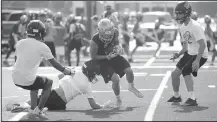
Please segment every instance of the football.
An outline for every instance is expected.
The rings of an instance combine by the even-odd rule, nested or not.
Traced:
[[[121,53],[122,55],[123,49],[121,46],[122,45],[110,45],[106,48],[105,52],[108,56],[110,53],[116,53],[120,55]]]

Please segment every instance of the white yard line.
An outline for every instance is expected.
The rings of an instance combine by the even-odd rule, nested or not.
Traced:
[[[163,79],[154,97],[152,100],[150,105],[145,116],[144,121],[153,121],[153,118],[155,110],[162,94],[165,87],[167,83],[171,73],[171,71],[168,71],[167,70],[166,75]]]

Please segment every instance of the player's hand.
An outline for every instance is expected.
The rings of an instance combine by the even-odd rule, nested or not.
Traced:
[[[109,53],[111,54],[107,55],[107,59],[109,60],[117,56],[119,54],[115,53]]]
[[[177,59],[180,55],[177,53],[173,53],[173,55],[170,59],[170,60],[174,60]]]
[[[64,71],[62,72],[66,75],[71,75],[72,77],[75,73],[76,72],[74,67],[72,68],[65,67]]]
[[[200,61],[196,60],[192,63],[192,70],[193,72],[197,72],[199,68],[199,62]]]
[[[73,68],[70,68],[71,72],[71,76],[74,76],[76,72],[76,71],[75,67],[71,67]]]
[[[102,107],[103,108],[115,108],[115,103],[113,101],[109,100],[109,101],[103,104]]]

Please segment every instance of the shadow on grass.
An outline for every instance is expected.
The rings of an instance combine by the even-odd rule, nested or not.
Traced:
[[[49,120],[47,117],[43,116],[30,116],[26,115],[22,117],[19,121],[44,121]]]
[[[57,111],[49,111],[50,113],[53,112],[59,112],[57,113],[62,112],[75,112],[84,113],[84,114],[92,117],[93,118],[109,118],[110,116],[120,114],[124,112],[128,112],[132,111],[136,108],[138,108],[138,106],[136,107],[127,107],[121,108],[105,109],[100,109],[94,110],[96,109],[82,110],[73,110]]]
[[[173,112],[186,113],[190,113],[196,111],[201,111],[206,110],[210,107],[202,106],[186,106],[182,105],[179,103],[172,103],[173,106],[176,106],[177,109]]]

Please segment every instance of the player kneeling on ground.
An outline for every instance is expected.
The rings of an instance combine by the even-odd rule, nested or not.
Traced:
[[[106,84],[107,83],[111,80],[112,82],[112,88],[117,98],[117,106],[121,105],[122,102],[119,95],[120,95],[120,87],[119,83],[120,81],[120,77],[123,77],[126,73],[126,78],[129,84],[129,86],[128,90],[133,92],[136,96],[142,98],[143,94],[135,88],[133,81],[134,81],[134,74],[128,61],[122,56],[119,54],[123,53],[123,48],[119,45],[119,41],[118,38],[119,34],[118,30],[114,27],[113,23],[108,19],[101,19],[98,24],[98,28],[99,32],[94,35],[91,42],[90,49],[90,54],[92,59],[98,61],[100,65],[100,70]]]
[[[180,55],[184,54],[184,55],[179,61],[176,66],[176,68],[172,73],[171,75],[172,79],[172,84],[174,92],[174,96],[173,96],[167,101],[170,102],[181,102],[181,97],[179,93],[180,79],[180,75],[182,74],[184,78],[186,85],[188,91],[190,95],[190,98],[188,98],[184,105],[190,106],[194,106],[198,105],[198,104],[194,95],[194,84],[192,76],[192,74],[195,78],[199,69],[202,65],[204,65],[207,60],[208,56],[208,49],[207,49],[205,37],[204,32],[200,24],[196,21],[190,18],[192,10],[191,6],[186,2],[181,2],[176,6],[175,11],[176,17],[176,21],[181,24],[180,28],[180,32],[181,38],[183,41],[183,48],[179,53],[175,53],[171,59],[175,59],[179,57]]]
[[[86,62],[85,62],[82,67],[82,71],[76,71],[75,75],[73,76],[68,75],[63,77],[62,73],[61,75],[60,73],[59,77],[62,77],[59,82],[59,86],[54,89],[52,89],[51,93],[45,105],[48,109],[49,110],[65,110],[66,108],[66,104],[70,102],[72,100],[77,96],[82,94],[86,95],[87,98],[91,107],[91,108],[96,109],[111,107],[116,107],[112,105],[112,102],[108,102],[103,105],[96,103],[93,97],[92,92],[91,83],[93,84],[97,82],[99,77],[100,77],[100,67],[98,63],[95,61],[91,60]],[[18,107],[11,111],[21,111],[27,107]],[[30,106],[31,101],[29,100],[27,102]],[[42,96],[39,96],[38,101],[40,101],[41,97]]]
[[[52,54],[51,51],[48,46],[44,43],[43,38],[45,34],[45,25],[39,20],[31,20],[27,27],[27,34],[28,38],[20,40],[16,45],[16,50],[15,55],[17,56],[17,60],[15,63],[14,68],[12,72],[12,76],[14,84],[17,86],[30,91],[31,107],[29,113],[39,115],[43,113],[42,110],[50,94],[52,86],[53,81],[46,77],[38,76],[36,75],[37,71],[42,59],[43,58],[47,59],[56,69],[62,72],[66,75],[73,75],[73,74],[70,69],[64,67],[58,62],[56,60]],[[38,90],[42,88],[41,98],[38,104],[37,105],[37,100]]]

